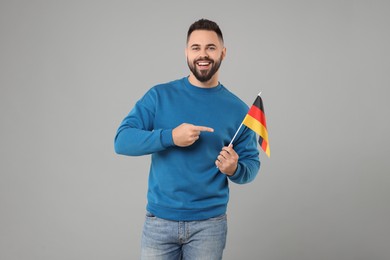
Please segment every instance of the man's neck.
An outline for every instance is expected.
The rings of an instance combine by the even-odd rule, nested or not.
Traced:
[[[217,74],[214,75],[209,81],[203,82],[200,81],[191,73],[188,79],[189,79],[189,82],[193,85],[202,88],[210,88],[215,87],[219,84]]]

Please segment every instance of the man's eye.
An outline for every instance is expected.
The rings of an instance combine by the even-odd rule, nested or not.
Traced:
[[[201,48],[197,47],[193,47],[192,49],[193,51],[197,51]]]

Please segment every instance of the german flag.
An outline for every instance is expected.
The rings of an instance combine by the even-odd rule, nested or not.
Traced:
[[[243,121],[243,124],[255,132],[259,135],[259,141],[258,141],[261,147],[267,155],[269,158],[270,156],[270,152],[266,122],[266,118],[265,117],[263,104],[262,100],[259,94],[250,109]]]

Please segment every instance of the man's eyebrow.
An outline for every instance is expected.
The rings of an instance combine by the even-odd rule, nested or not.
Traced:
[[[216,44],[210,43],[211,44],[206,44],[206,48],[207,47],[213,46],[216,47]],[[198,47],[202,45],[199,44],[192,44],[191,47]]]

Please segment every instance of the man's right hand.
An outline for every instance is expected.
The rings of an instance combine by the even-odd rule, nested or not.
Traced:
[[[186,123],[184,123],[180,125],[173,129],[172,134],[174,144],[180,147],[186,147],[191,145],[200,138],[199,137],[199,136],[202,131],[210,132],[214,132],[214,129],[213,129],[209,127],[202,126],[198,126]]]

